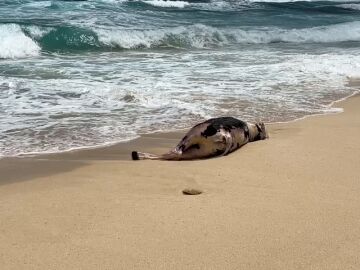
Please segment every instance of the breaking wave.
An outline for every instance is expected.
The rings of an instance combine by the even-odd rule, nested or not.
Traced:
[[[185,1],[174,1],[156,0],[144,0],[143,3],[158,7],[170,7],[183,8],[189,5],[190,5],[190,3]]]
[[[22,30],[19,25],[13,24],[7,24],[3,25],[0,25],[0,59],[13,58],[21,58],[31,56],[36,56],[40,53],[40,48],[36,42],[24,34]]]
[[[39,55],[40,50],[51,52],[71,51],[112,50],[116,49],[123,50],[129,49],[166,48],[210,48],[241,44],[295,43],[326,43],[360,41],[360,21],[335,25],[298,29],[267,28],[251,29],[221,29],[200,24],[153,30],[125,30],[91,29],[72,27],[40,28],[35,26],[22,28],[18,25],[14,24],[0,25],[0,58],[19,58]]]
[[[345,9],[360,11],[360,4],[358,3],[351,3],[347,4],[342,4],[337,6]]]
[[[116,48],[123,49],[160,48],[204,48],[228,45],[233,44],[260,44],[284,42],[289,43],[324,43],[354,41],[360,41],[360,22],[353,22],[328,26],[300,29],[262,28],[255,30],[231,29],[221,29],[205,25],[199,24],[154,30],[99,30],[91,30],[64,28],[60,28],[45,35],[39,41],[42,47],[50,50],[63,48],[74,49]]]

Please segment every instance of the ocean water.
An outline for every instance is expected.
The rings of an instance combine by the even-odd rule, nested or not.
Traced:
[[[183,128],[210,117],[229,115],[248,121],[262,120],[268,122],[286,121],[312,114],[333,112],[337,110],[328,106],[331,102],[349,95],[357,90],[348,85],[348,79],[360,77],[360,1],[301,1],[269,0],[260,1],[228,0],[218,1],[108,0],[69,1],[1,0],[0,5],[0,157],[63,151],[85,147],[92,147],[137,138],[138,134]]]

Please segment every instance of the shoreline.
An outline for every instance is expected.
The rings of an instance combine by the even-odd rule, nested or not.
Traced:
[[[290,123],[269,125],[271,139],[250,143],[225,157],[191,161],[137,161],[123,160],[120,154],[128,154],[127,149],[115,147],[56,155],[51,155],[46,158],[29,158],[10,160],[0,160],[0,213],[2,217],[0,224],[0,257],[4,269],[47,269],[203,269],[274,269],[278,270],[299,269],[358,269],[360,265],[360,208],[359,191],[360,137],[355,135],[360,131],[360,94],[339,103],[344,109],[343,113],[316,116]],[[139,147],[143,150],[158,153],[166,150],[178,141],[177,135],[158,134],[127,144],[128,148]],[[200,196],[186,196],[181,193],[186,188],[204,191]]]
[[[0,163],[2,159],[3,160],[16,159],[24,159],[31,158],[40,159],[44,158],[45,159],[51,157],[55,155],[64,155],[73,153],[86,151],[86,152],[94,150],[105,149],[115,147],[122,147],[128,149],[125,144],[133,145],[134,142],[142,141],[145,137],[168,137],[173,138],[174,136],[180,140],[185,133],[192,127],[181,129],[176,129],[172,131],[159,131],[140,134],[135,138],[133,139],[115,142],[111,142],[100,145],[94,146],[87,146],[56,152],[32,152],[24,154],[20,154],[15,156],[8,156],[0,157]],[[282,124],[288,124],[306,119],[310,117],[323,116],[335,114],[343,112],[343,108],[339,107],[340,108],[334,107],[336,103],[340,103],[360,94],[360,90],[354,90],[354,92],[344,97],[334,101],[330,102],[327,107],[335,109],[339,109],[339,111],[319,113],[305,115],[301,117],[291,120],[287,121],[282,121],[264,123],[268,126]],[[355,78],[348,81],[348,85],[355,87],[360,87],[360,79]],[[128,155],[131,156],[131,150]],[[124,160],[128,160],[126,157]],[[122,154],[123,158],[125,156]]]

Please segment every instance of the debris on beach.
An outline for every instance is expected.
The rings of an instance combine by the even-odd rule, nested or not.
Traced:
[[[181,192],[185,195],[198,195],[203,193],[204,192],[198,189],[193,189],[187,188],[185,189]]]

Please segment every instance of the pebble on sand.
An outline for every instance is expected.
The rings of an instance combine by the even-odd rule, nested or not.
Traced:
[[[185,195],[198,195],[204,192],[200,191],[202,190],[194,189],[187,189],[189,188],[185,189],[181,192]]]

